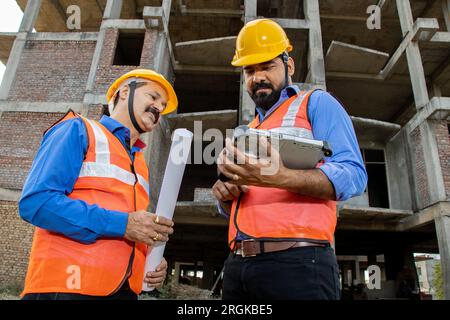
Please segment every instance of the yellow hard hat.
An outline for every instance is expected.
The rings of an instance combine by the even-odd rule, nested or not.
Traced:
[[[231,64],[234,66],[241,66],[257,64],[269,61],[286,51],[290,52],[293,48],[289,41],[285,32],[277,23],[269,19],[258,19],[249,22],[242,28],[237,37],[235,55]]]
[[[138,83],[140,78],[141,79],[153,81],[157,83],[162,86],[165,90],[168,96],[167,106],[161,113],[162,115],[170,113],[177,109],[178,104],[178,100],[175,92],[171,84],[166,80],[164,76],[152,70],[146,69],[136,69],[123,75],[114,82],[109,88],[107,92],[107,99],[108,103],[111,103],[117,93],[124,85],[128,84],[132,80],[136,80]]]

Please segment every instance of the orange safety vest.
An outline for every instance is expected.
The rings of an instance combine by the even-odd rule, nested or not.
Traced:
[[[249,191],[242,194],[232,202],[228,237],[230,248],[234,250],[237,231],[253,239],[273,241],[286,240],[303,240],[315,242],[326,242],[333,243],[336,224],[336,201],[319,199],[302,195],[278,188],[270,188],[254,186],[249,186]],[[311,125],[307,116],[307,109],[309,98],[313,91],[303,91],[288,99],[272,112],[266,116],[261,124],[258,115],[248,126],[252,128],[295,134],[304,138],[313,139]]]
[[[118,290],[128,278],[131,290],[138,294],[141,292],[144,275],[144,269],[147,247],[144,243],[135,243],[122,238],[101,238],[91,244],[84,244],[57,233],[48,231],[37,227],[35,231],[24,289],[22,296],[28,293],[62,292],[98,296],[107,296]],[[87,119],[70,110],[58,123],[77,117],[82,119],[87,130],[89,146],[78,177],[69,198],[82,200],[91,205],[95,204],[105,209],[128,213],[147,209],[149,201],[148,169],[142,152],[136,152],[133,163],[123,144],[106,128],[99,122]]]

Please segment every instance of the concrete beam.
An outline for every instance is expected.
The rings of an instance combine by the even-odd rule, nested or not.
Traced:
[[[449,206],[450,206],[448,201],[443,202],[439,202],[429,207],[419,211],[410,216],[399,221],[398,227],[398,231],[413,231],[418,228],[422,227],[428,224],[433,223],[434,220],[446,212],[447,215],[450,214],[450,210],[448,210]],[[443,210],[447,207],[447,211]]]
[[[19,201],[19,200],[21,196],[21,191],[16,190],[12,190],[8,189],[0,188],[0,201]]]
[[[107,20],[103,20],[101,27],[101,31],[103,29],[111,28],[118,29],[139,30],[143,30],[147,28],[146,27],[144,20],[136,19],[109,19]]]
[[[43,0],[36,0],[32,1],[27,1],[27,5],[25,9],[23,17],[19,28],[19,32],[32,32],[34,28],[40,9],[42,1]]]
[[[382,121],[371,119],[364,118],[351,116],[351,118],[355,131],[360,142],[380,142],[384,143],[386,142],[401,130],[401,126],[397,124]]]
[[[178,74],[184,74],[182,73],[193,74],[236,74],[241,72],[240,68],[236,68],[231,66],[216,66],[194,65],[184,65],[177,63],[175,63],[174,67],[174,71]]]
[[[405,125],[405,129],[408,135],[418,127],[422,123],[428,119],[433,118],[442,119],[446,119],[449,111],[450,113],[450,98],[446,97],[434,97],[428,104],[415,114],[413,118]]]
[[[406,35],[403,39],[399,46],[389,60],[386,65],[380,73],[383,79],[386,79],[390,77],[395,67],[403,54],[411,43],[411,41],[417,41],[419,36],[423,31],[430,32],[434,35],[435,32],[439,29],[439,25],[437,19],[426,19],[418,18],[415,22],[410,31]]]
[[[354,73],[375,74],[379,74],[389,57],[388,53],[383,52],[370,49],[337,41],[332,41],[328,49],[325,57],[326,61],[326,72],[343,72]]]
[[[427,88],[424,70],[420,52],[418,41],[410,41],[406,47],[406,53],[408,65],[415,101],[416,108],[420,109],[426,105],[429,101],[428,91]],[[414,29],[413,17],[409,0],[396,0],[398,14],[399,16],[402,32],[404,37]]]
[[[103,19],[120,19],[123,4],[123,0],[107,0],[107,2],[103,15]]]
[[[106,94],[100,94],[86,93],[84,97],[83,102],[86,105],[93,105],[100,104],[105,105],[108,103],[106,99]]]
[[[229,67],[230,65],[231,57],[233,57],[235,50],[236,36],[231,36],[227,37],[223,37],[181,42],[175,43],[175,55],[178,62],[183,65],[197,65],[220,66],[224,66]],[[210,52],[215,52],[215,54],[207,54]]]
[[[163,7],[152,7],[146,6],[145,8],[144,6],[143,16],[145,23],[146,27],[149,29],[153,29],[164,30],[164,25],[167,24],[167,19],[165,15]]]
[[[294,19],[276,18],[272,18],[272,20],[273,20],[279,24],[282,28],[287,29],[306,29],[306,30],[310,28],[310,23],[308,20],[300,19]]]
[[[413,215],[413,211],[409,210],[392,209],[372,207],[357,207],[352,205],[344,204],[341,206],[339,206],[339,218],[346,218],[357,219],[363,221],[371,221],[375,220],[382,221],[389,221],[391,222],[400,220]]]
[[[430,43],[433,44],[443,44],[449,46],[450,46],[450,32],[436,32],[432,38],[430,39]]]
[[[172,114],[167,116],[172,131],[178,128],[185,128],[197,134],[194,129],[195,127],[195,121],[201,121],[201,130],[200,134],[209,129],[216,129],[220,130],[224,135],[227,129],[234,129],[237,125],[237,110],[221,110],[217,111],[198,112],[188,113]]]
[[[59,32],[39,32],[35,33],[28,34],[27,40],[32,40],[53,41],[97,41],[98,37],[98,32],[70,32],[65,33]]]
[[[321,86],[326,91],[325,65],[324,63],[322,39],[320,20],[319,4],[317,0],[304,0],[304,7],[305,17],[309,25],[309,35],[308,39],[309,43],[308,50],[308,73],[305,81]]]
[[[397,231],[397,225],[395,222],[373,221],[363,221],[344,219],[338,219],[337,230],[342,231],[342,230],[363,231],[374,231],[393,232]]]
[[[406,75],[400,75],[394,74],[387,80],[380,74],[359,73],[351,72],[340,72],[326,71],[326,78],[349,79],[356,79],[374,81],[380,82],[389,81],[390,84],[398,84],[402,85],[410,83],[410,78]]]
[[[25,112],[48,113],[64,113],[71,109],[80,114],[83,110],[83,103],[77,103],[55,102],[26,102],[4,101],[0,101],[0,112]]]
[[[226,9],[204,8],[206,9],[200,8],[192,9],[186,8],[185,4],[184,6],[180,7],[180,11],[181,15],[186,16],[196,16],[219,17],[227,17],[231,18],[236,17],[240,17],[244,14],[244,10],[234,9]]]
[[[215,202],[186,201],[178,201],[175,209],[174,220],[175,224],[205,225],[216,226],[228,226],[228,221],[222,217],[218,215],[216,206]]]

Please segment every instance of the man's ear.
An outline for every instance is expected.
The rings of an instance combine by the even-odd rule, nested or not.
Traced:
[[[292,77],[294,75],[295,71],[295,63],[292,57],[289,57],[288,60],[287,65],[288,63],[288,75]]]
[[[128,100],[129,91],[129,87],[128,86],[124,86],[124,87],[120,89],[118,95],[119,93],[119,99],[124,100]]]

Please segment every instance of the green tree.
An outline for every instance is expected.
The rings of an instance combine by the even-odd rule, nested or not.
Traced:
[[[435,297],[439,300],[443,300],[444,298],[443,279],[442,274],[441,265],[440,261],[434,265],[433,272],[433,277],[432,286],[434,289],[435,293]]]

